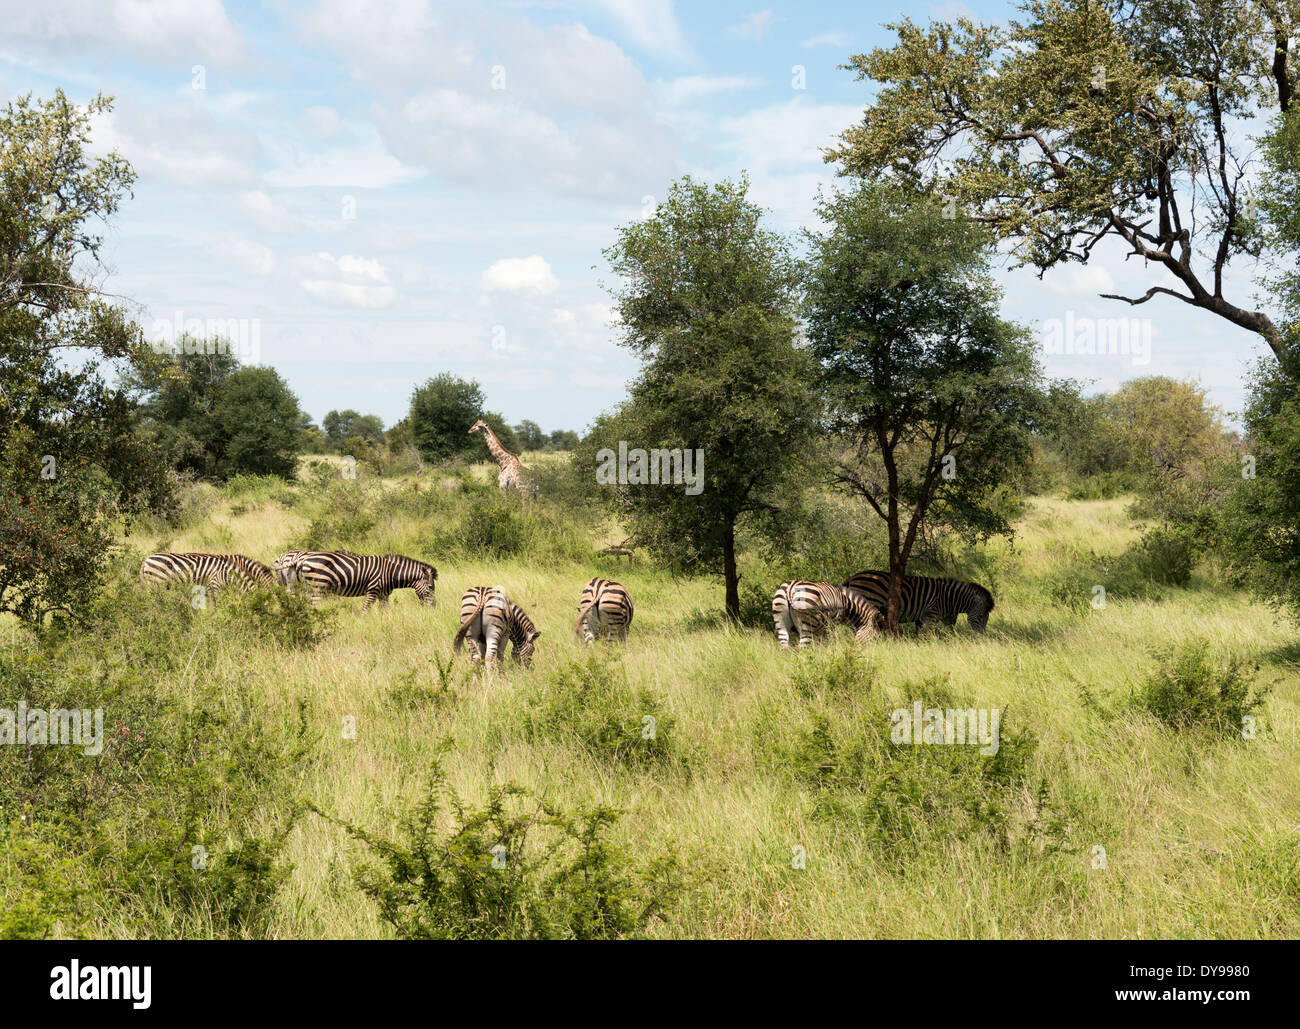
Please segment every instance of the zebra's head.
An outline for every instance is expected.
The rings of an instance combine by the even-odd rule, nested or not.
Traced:
[[[389,554],[384,556],[393,573],[394,581],[404,583],[414,590],[420,603],[425,606],[436,606],[435,590],[437,575],[437,569],[430,564],[397,554]]]
[[[971,604],[967,611],[968,623],[973,631],[982,632],[986,629],[989,616],[994,607],[994,600],[990,592],[985,588],[976,584],[972,584],[974,595]]]
[[[535,649],[535,641],[543,633],[534,627],[530,627],[526,630],[521,642],[514,648],[513,657],[526,665],[530,665]]]

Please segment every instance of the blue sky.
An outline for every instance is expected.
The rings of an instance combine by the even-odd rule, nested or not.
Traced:
[[[333,407],[379,414],[388,425],[404,415],[413,384],[446,370],[481,382],[491,407],[510,419],[580,430],[621,399],[637,363],[614,342],[602,255],[619,225],[642,216],[675,177],[688,172],[711,180],[749,172],[753,199],[768,209],[771,227],[791,233],[811,224],[816,190],[835,181],[819,150],[859,116],[869,89],[836,65],[892,37],[882,26],[905,8],[916,19],[964,15],[1006,21],[1012,6],[989,2],[920,8],[861,3],[674,3],[669,0],[600,0],[443,4],[418,0],[323,0],[319,3],[122,0],[0,0],[0,96],[48,95],[59,86],[80,102],[101,91],[117,97],[114,112],[95,125],[95,147],[115,148],[135,165],[140,179],[107,235],[108,289],[138,302],[145,326],[181,319],[247,319],[258,328],[259,360],[280,370],[317,422]],[[1150,320],[1151,360],[1045,353],[1048,373],[1090,379],[1103,389],[1144,373],[1199,378],[1222,407],[1239,408],[1243,375],[1260,347],[1251,335],[1166,298],[1132,311],[1098,292],[1141,293],[1160,278],[1111,250],[1086,268],[1002,273],[1006,315],[1041,328],[1048,320],[1140,316]],[[1251,295],[1249,268],[1229,280],[1238,297]]]

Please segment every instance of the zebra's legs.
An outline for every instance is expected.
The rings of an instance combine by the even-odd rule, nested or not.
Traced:
[[[504,633],[503,627],[492,626],[487,631],[487,645],[486,650],[485,663],[489,665],[496,659],[498,652]]]
[[[790,629],[792,625],[792,621],[788,607],[773,607],[773,618],[775,631],[778,638],[780,649],[784,650],[790,647]]]

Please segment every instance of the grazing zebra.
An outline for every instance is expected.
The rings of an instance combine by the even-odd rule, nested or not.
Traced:
[[[484,660],[489,666],[504,647],[504,640],[508,639],[512,645],[512,659],[530,663],[534,650],[535,641],[541,634],[524,611],[496,587],[479,586],[468,589],[461,599],[461,624],[454,640],[454,649],[458,654],[465,639],[470,639],[473,660]]]
[[[162,553],[151,554],[143,562],[140,569],[140,579],[143,585],[154,586],[172,583],[183,583],[199,585],[214,594],[227,585],[235,585],[246,591],[260,585],[273,585],[275,580],[271,569],[257,561],[237,554],[177,553]]]
[[[344,551],[328,552],[304,552],[295,559],[286,573],[311,589],[314,597],[327,593],[350,597],[365,596],[364,613],[376,600],[385,605],[392,590],[412,587],[423,605],[430,606],[435,604],[436,569],[431,565],[402,555],[361,555]]]
[[[280,585],[286,587],[292,592],[293,585],[297,582],[297,565],[301,558],[311,552],[304,550],[291,550],[280,554],[272,565],[272,569]]]
[[[777,589],[772,600],[772,611],[775,630],[782,649],[788,649],[791,629],[796,630],[799,648],[807,646],[814,637],[824,632],[829,621],[848,622],[854,626],[856,640],[861,644],[874,635],[879,614],[860,593],[830,583],[793,580],[782,583]]]
[[[617,633],[620,643],[626,641],[635,610],[629,594],[625,587],[614,581],[597,577],[589,581],[583,589],[578,608],[579,614],[574,626],[574,633],[583,635],[587,643],[593,643],[597,628],[603,628],[606,640],[611,640]]]
[[[986,588],[977,584],[953,579],[905,575],[902,584],[902,600],[899,623],[915,621],[922,630],[928,622],[940,619],[950,626],[955,625],[959,615],[965,613],[972,631],[984,632],[995,601]],[[888,605],[889,573],[880,571],[863,571],[853,575],[844,583],[845,587],[860,591],[880,613],[883,620]]]

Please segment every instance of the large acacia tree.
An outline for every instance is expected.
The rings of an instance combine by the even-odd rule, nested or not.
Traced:
[[[612,291],[625,345],[645,361],[620,417],[600,424],[611,444],[621,437],[630,447],[702,450],[704,457],[703,492],[689,496],[681,485],[623,485],[616,492],[635,532],[673,564],[720,570],[724,578],[726,612],[735,619],[740,613],[737,526],[747,520],[760,532],[778,524],[817,417],[808,354],[796,344],[799,273],[786,240],[761,226],[761,209],[747,199],[748,180],[709,185],[687,177],[674,184],[651,218],[624,226],[606,255],[621,284]]]
[[[1031,432],[1044,410],[1041,374],[1028,333],[998,316],[999,291],[986,272],[990,241],[979,225],[946,217],[942,203],[893,183],[876,183],[839,193],[820,205],[830,230],[810,237],[812,254],[807,289],[807,329],[813,355],[818,359],[832,422],[847,443],[836,476],[841,485],[864,500],[887,527],[891,581],[886,622],[897,633],[902,578],[924,525],[943,526],[975,539],[1009,532],[1007,496],[1027,466],[1032,451]]]
[[[848,67],[881,86],[863,117],[827,154],[848,173],[870,178],[885,172],[926,183],[950,197],[959,212],[986,224],[1012,246],[1019,261],[1042,271],[1065,262],[1087,262],[1099,244],[1112,237],[1176,285],[1149,280],[1118,299],[1137,305],[1159,296],[1173,297],[1260,335],[1281,359],[1284,335],[1267,312],[1250,308],[1247,296],[1229,297],[1224,274],[1235,259],[1257,257],[1265,234],[1248,184],[1257,141],[1248,130],[1250,120],[1274,117],[1291,109],[1298,84],[1294,49],[1300,15],[1293,0],[1026,0],[1022,19],[1005,26],[978,25],[966,18],[921,27],[907,19],[895,25],[897,44],[852,57]]]

